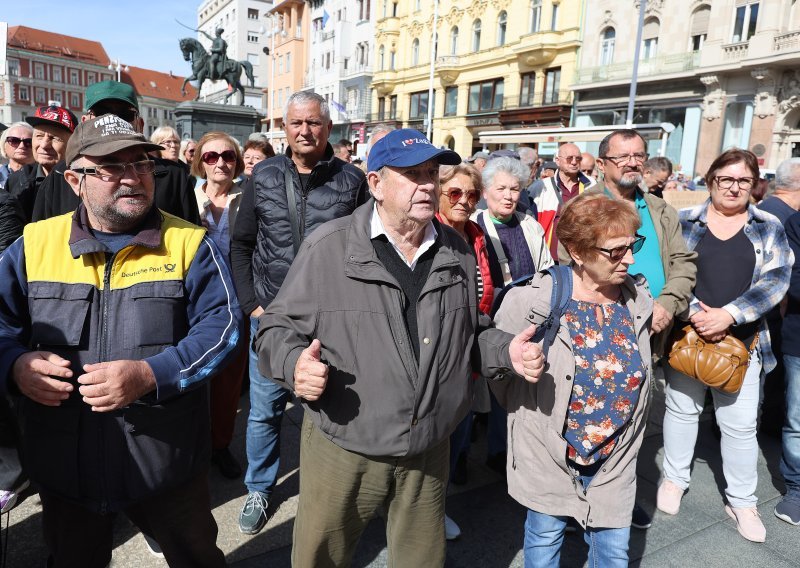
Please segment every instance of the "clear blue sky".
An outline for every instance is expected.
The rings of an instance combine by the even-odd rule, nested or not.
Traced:
[[[21,25],[83,38],[101,42],[111,60],[119,59],[123,65],[133,65],[184,76],[190,73],[190,63],[183,60],[178,44],[180,38],[197,35],[176,23],[176,19],[189,26],[196,26],[196,10],[201,0],[73,0],[69,1],[35,0],[3,0],[0,12],[0,20],[8,22],[9,26]]]

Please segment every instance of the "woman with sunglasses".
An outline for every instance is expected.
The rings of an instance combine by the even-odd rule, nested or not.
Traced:
[[[530,176],[530,170],[515,157],[505,156],[491,157],[482,171],[483,195],[488,208],[472,216],[486,236],[492,284],[497,291],[517,279],[534,274],[551,266],[553,260],[546,244],[544,231],[534,215],[528,212],[523,213],[516,208]],[[491,395],[490,400],[491,408],[487,430],[487,466],[500,473],[504,473],[506,468],[506,412]]]
[[[197,144],[196,140],[190,139],[185,139],[181,141],[179,151],[179,157],[180,161],[188,165],[190,165],[192,162]]]
[[[4,189],[6,181],[11,173],[17,171],[25,165],[33,163],[34,159],[32,149],[32,140],[33,128],[28,124],[24,122],[17,122],[8,127],[0,136],[0,154],[4,158],[8,160],[7,164],[0,165],[0,189]]]
[[[234,180],[244,171],[244,163],[238,143],[225,132],[208,132],[198,141],[191,165],[191,174],[201,181],[194,187],[202,224],[207,228],[209,236],[224,254],[230,268],[230,239],[241,201],[242,189]],[[229,450],[247,359],[247,338],[245,333],[240,342],[240,350],[231,363],[214,378],[211,385],[212,463],[216,464],[223,476],[233,479],[238,478],[243,471]]]
[[[730,334],[751,348],[749,364],[741,390],[733,395],[711,388],[717,422],[721,432],[721,453],[725,482],[726,514],[736,522],[738,531],[747,540],[764,543],[766,531],[756,507],[758,445],[756,431],[762,378],[776,366],[764,315],[781,301],[789,286],[793,256],[782,226],[778,219],[749,204],[750,195],[758,180],[759,168],[756,156],[748,151],[734,148],[723,153],[712,163],[705,178],[711,197],[704,204],[679,213],[683,236],[688,249],[697,252],[697,279],[687,315],[692,326],[705,341],[715,342]],[[657,508],[668,514],[677,515],[684,492],[688,489],[700,414],[703,410],[707,389],[705,385],[666,366],[666,411],[663,427],[664,448],[663,479],[657,494]]]
[[[558,567],[567,521],[571,517],[583,528],[591,566],[627,567],[629,534],[636,490],[636,457],[643,440],[650,389],[650,324],[653,301],[643,277],[633,277],[627,272],[645,238],[635,234],[641,225],[637,212],[628,203],[595,193],[583,193],[566,204],[555,232],[570,256],[571,297],[559,321],[557,336],[549,348],[545,373],[536,384],[505,378],[495,389],[509,411],[508,431],[509,463],[507,474],[509,494],[528,509],[524,532],[525,567]],[[494,320],[498,328],[513,333],[533,323],[540,327],[551,313],[552,277],[540,272],[529,285],[513,288],[505,295]]]

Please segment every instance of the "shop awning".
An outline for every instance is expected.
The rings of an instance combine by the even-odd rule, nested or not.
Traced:
[[[598,142],[616,130],[632,128],[636,130],[647,140],[659,139],[673,130],[675,126],[670,123],[649,123],[647,124],[621,125],[613,125],[586,127],[529,128],[524,128],[508,130],[482,131],[478,133],[479,141],[482,145],[491,144],[509,144],[554,142],[558,143],[573,142]]]

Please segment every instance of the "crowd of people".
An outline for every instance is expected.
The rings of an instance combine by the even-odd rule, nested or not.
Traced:
[[[457,522],[444,513],[447,486],[466,483],[472,430],[483,419],[487,430],[487,465],[506,476],[509,494],[528,511],[520,535],[526,566],[558,566],[565,531],[582,530],[593,566],[627,566],[630,528],[647,529],[653,521],[636,503],[636,466],[654,390],[660,382],[666,394],[663,475],[656,498],[659,511],[676,516],[689,483],[699,418],[710,398],[719,431],[726,510],[744,539],[762,543],[767,536],[757,508],[757,431],[762,400],[784,445],[781,468],[787,490],[774,515],[800,526],[800,350],[792,340],[800,327],[800,195],[800,158],[780,164],[771,193],[761,196],[758,160],[747,150],[726,149],[701,180],[711,196],[700,206],[677,212],[659,196],[689,184],[665,157],[649,157],[645,140],[636,130],[617,129],[601,141],[596,157],[564,142],[551,160],[542,160],[532,146],[478,152],[467,158],[431,144],[418,130],[374,127],[364,158],[355,159],[351,142],[329,143],[333,125],[325,98],[303,90],[289,96],[282,119],[288,148],[280,154],[257,132],[242,144],[225,132],[211,131],[192,141],[165,125],[146,138],[133,88],[111,80],[88,87],[81,119],[59,106],[44,107],[3,131],[0,188],[0,503],[5,514],[32,485],[41,497],[44,541],[51,566],[106,566],[111,561],[114,516],[123,513],[140,529],[150,548],[173,566],[224,566],[207,486],[210,465],[247,487],[237,523],[242,534],[258,534],[267,523],[281,460],[281,426],[287,403],[295,397],[304,409],[300,449],[300,489],[291,560],[296,567],[348,566],[367,523],[378,513],[386,519],[388,556],[396,566],[443,566],[447,541],[461,534]],[[677,330],[688,327],[709,344],[733,336],[750,351],[742,387],[733,393],[710,387],[666,364]],[[245,465],[229,449],[243,392],[249,399]]]

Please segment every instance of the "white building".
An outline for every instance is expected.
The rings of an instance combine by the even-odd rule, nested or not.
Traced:
[[[239,61],[249,61],[254,68],[255,86],[250,88],[246,75],[242,73],[240,80],[245,89],[245,104],[253,107],[260,112],[266,113],[262,90],[269,80],[267,64],[261,54],[267,44],[263,17],[273,6],[272,0],[204,0],[197,9],[197,18],[198,29],[207,34],[199,33],[197,38],[209,52],[211,44],[211,38],[215,38],[215,30],[221,27],[224,31],[222,37],[227,43],[227,58]],[[202,85],[200,100],[206,102],[221,102],[228,93],[226,81],[221,80],[215,82],[207,81]],[[233,95],[228,104],[239,104],[238,95]]]

